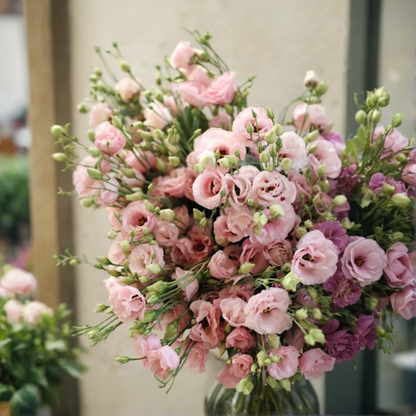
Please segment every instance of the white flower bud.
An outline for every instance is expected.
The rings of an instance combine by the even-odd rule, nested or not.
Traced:
[[[255,264],[254,263],[244,262],[239,268],[237,273],[240,274],[246,274],[250,273],[255,266]]]
[[[304,85],[308,88],[313,88],[319,83],[320,79],[318,75],[317,75],[315,71],[307,71],[304,80]]]
[[[274,204],[270,206],[269,211],[270,209],[270,214],[275,218],[279,218],[286,215],[285,214],[283,207],[279,204]]]
[[[308,312],[306,308],[300,308],[302,309],[298,309],[295,314],[296,316],[299,320],[303,320],[308,318]]]
[[[206,168],[216,167],[217,163],[214,152],[209,150],[206,150],[197,156],[198,163],[202,165],[205,169]]]
[[[343,195],[337,195],[332,201],[332,203],[336,206],[340,206],[346,203],[347,202],[347,198]]]
[[[283,158],[281,162],[280,163],[280,168],[285,171],[289,171],[292,167],[292,160],[289,158]]]
[[[171,222],[175,221],[176,217],[176,216],[175,212],[171,209],[164,209],[159,212],[160,217],[163,219],[163,220],[171,223]]]

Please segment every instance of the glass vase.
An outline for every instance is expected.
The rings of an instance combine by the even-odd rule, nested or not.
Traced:
[[[292,383],[290,392],[282,388],[277,390],[272,388],[259,377],[253,380],[254,387],[251,393],[247,395],[238,392],[234,389],[227,389],[222,385],[217,383],[205,400],[205,416],[260,415],[319,415],[319,405],[317,396],[314,389],[308,380],[302,379]]]

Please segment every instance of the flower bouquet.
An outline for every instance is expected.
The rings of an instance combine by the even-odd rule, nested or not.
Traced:
[[[219,356],[225,356],[223,369],[215,376],[220,385],[207,403],[208,414],[270,414],[287,410],[274,395],[276,391],[286,395],[298,385],[332,370],[335,363],[352,359],[361,349],[378,347],[389,352],[392,340],[392,313],[410,319],[416,312],[415,286],[411,261],[414,235],[413,220],[416,179],[416,154],[410,142],[397,130],[402,118],[398,113],[386,128],[380,124],[381,108],[389,104],[389,94],[383,87],[367,93],[361,105],[356,97],[358,132],[346,142],[335,131],[320,101],[329,86],[312,71],[305,74],[305,91],[276,117],[270,108],[248,107],[247,99],[254,76],[238,86],[235,74],[212,47],[209,34],[192,33],[200,49],[192,49],[190,42],[180,42],[163,66],[157,66],[156,85],[147,90],[135,76],[116,44],[105,53],[116,60],[126,77],[117,79],[100,49],[95,49],[110,77],[106,78],[98,67],[91,76],[90,97],[78,106],[81,112],[90,111],[88,137],[93,144],[90,148],[69,133],[69,126],[52,126],[52,132],[65,151],[53,155],[54,159],[74,168],[73,181],[82,206],[108,210],[111,246],[107,255],[98,257],[95,266],[111,275],[104,281],[109,293],[108,304],[97,304],[96,311],[110,315],[98,325],[77,328],[79,334],[86,333],[95,345],[105,340],[118,326],[128,325],[137,357],[118,356],[120,364],[139,359],[163,386],[171,385],[184,365],[197,373],[204,373],[210,350],[217,349]],[[318,412],[299,398],[287,397],[297,412]],[[88,262],[68,252],[57,256],[58,264]],[[78,147],[89,154],[77,164],[74,149]],[[232,407],[224,407],[229,397],[234,397]]]
[[[35,300],[30,300],[30,294],[36,290],[37,284],[35,277],[29,272],[6,265],[1,265],[0,272],[0,414],[4,411],[13,415],[35,415],[40,404],[58,406],[59,385],[62,375],[66,373],[73,377],[80,377],[84,368],[75,361],[79,351],[75,348],[69,348],[70,327],[62,322],[70,313],[64,305],[60,305],[55,313],[43,303]]]

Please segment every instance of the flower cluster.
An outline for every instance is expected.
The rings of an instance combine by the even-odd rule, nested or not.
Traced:
[[[32,274],[3,263],[0,257],[0,363],[1,385],[0,400],[10,403],[12,414],[34,414],[39,403],[55,406],[59,403],[59,389],[61,376],[66,373],[74,377],[80,376],[84,369],[76,360],[79,350],[69,347],[70,329],[68,324],[62,322],[70,313],[64,305],[60,305],[56,312],[40,301],[31,300],[31,296],[37,287],[37,281]]]
[[[416,313],[416,297],[412,263],[413,221],[416,174],[416,154],[408,140],[396,129],[401,123],[401,114],[396,115],[388,127],[380,126],[381,108],[388,104],[389,95],[383,87],[367,93],[366,101],[358,107],[356,118],[359,127],[356,135],[347,142],[332,129],[332,123],[320,102],[328,87],[314,72],[308,72],[304,80],[305,90],[287,118],[288,106],[277,119],[270,108],[248,107],[247,98],[253,77],[238,87],[235,75],[212,48],[209,35],[193,34],[201,49],[192,49],[190,42],[180,42],[165,63],[165,71],[157,65],[156,86],[145,90],[115,45],[112,54],[128,77],[106,82],[99,67],[91,76],[91,107],[88,100],[79,107],[82,112],[90,111],[90,139],[95,145],[88,148],[68,133],[68,127],[54,126],[51,130],[66,152],[54,154],[54,159],[75,167],[73,181],[82,206],[104,208],[109,215],[111,245],[107,255],[99,257],[96,266],[112,276],[104,282],[109,292],[108,304],[98,304],[95,311],[111,314],[102,324],[80,328],[97,344],[123,323],[129,326],[137,357],[118,356],[121,363],[139,359],[165,385],[173,380],[184,365],[197,373],[204,373],[210,350],[219,348],[219,355],[228,354],[225,365],[215,378],[226,387],[249,393],[255,377],[263,376],[271,387],[290,389],[291,382],[301,377],[312,380],[333,369],[334,363],[352,359],[360,350],[376,346],[389,350],[392,327],[387,318],[394,312],[409,320]],[[90,154],[79,163],[75,163],[73,147],[82,147]],[[59,264],[80,262],[68,253],[57,257]]]

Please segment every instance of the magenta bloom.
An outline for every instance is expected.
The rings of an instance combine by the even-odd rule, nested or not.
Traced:
[[[370,349],[374,349],[376,337],[375,327],[375,323],[373,315],[368,315],[360,314],[356,322],[359,338],[359,343],[361,350],[367,347]]]
[[[347,329],[337,330],[340,322],[333,318],[323,329],[326,341],[325,347],[329,355],[335,358],[336,362],[340,362],[352,359],[360,350],[360,338],[358,334],[353,334]]]
[[[361,296],[361,287],[359,283],[355,280],[347,279],[343,274],[341,270],[337,270],[334,276],[332,277],[323,284],[324,289],[331,294],[333,305],[338,308],[343,308],[350,305],[355,304]]]
[[[353,241],[346,247],[342,260],[342,270],[346,278],[358,280],[362,287],[379,280],[383,273],[383,269],[386,265],[387,261],[386,255],[379,245],[373,239],[367,239],[363,237],[359,237]]]
[[[322,232],[326,238],[332,241],[339,250],[341,254],[347,245],[348,245],[349,239],[347,235],[346,231],[342,226],[342,224],[338,221],[330,222],[332,221],[325,221],[321,223],[315,224],[314,230],[318,230]]]

